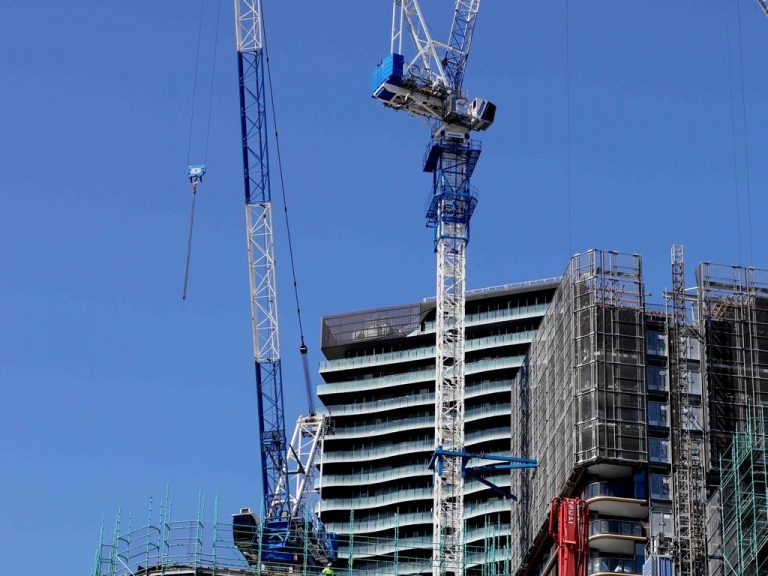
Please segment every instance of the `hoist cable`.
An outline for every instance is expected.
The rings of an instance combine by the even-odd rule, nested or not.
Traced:
[[[217,9],[214,40],[211,78],[209,94],[209,105],[206,130],[204,157],[204,163],[207,164],[211,125],[213,104],[217,56],[221,10],[221,4],[220,0],[217,4]]]
[[[742,237],[738,174],[737,143],[734,94],[733,93],[733,70],[731,38],[730,23],[730,14],[727,3],[724,2],[726,33],[728,73],[730,113],[732,137],[732,152],[734,183],[737,233],[738,265],[742,266]]]
[[[743,135],[744,140],[745,168],[747,198],[748,218],[748,231],[750,262],[750,266],[754,265],[753,252],[752,219],[751,208],[751,190],[749,164],[749,149],[747,125],[747,116],[744,75],[743,51],[742,32],[741,13],[739,1],[736,1],[737,11],[737,28],[739,48],[740,78],[742,109]]]
[[[184,285],[182,299],[186,301],[188,288],[190,264],[192,245],[193,231],[195,208],[197,183],[193,181],[193,190],[192,201],[189,224],[189,228],[187,246],[187,251],[185,267]]]
[[[196,50],[195,67],[193,81],[192,98],[192,102],[189,125],[188,136],[188,146],[187,165],[189,165],[191,157],[192,137],[194,121],[198,74],[201,47],[202,29],[204,10],[204,0],[201,0],[200,5],[200,10],[198,28],[197,46]]]
[[[570,20],[569,0],[565,0],[565,59],[566,69],[565,73],[566,77],[566,130],[567,134],[566,151],[567,193],[568,229],[568,258],[572,258],[573,252],[572,206],[572,178],[571,155],[571,97],[570,74]]]
[[[295,261],[287,202],[278,126],[273,87],[266,29],[262,12],[262,24],[263,40],[269,95],[278,165],[278,170],[289,253],[290,264],[297,317],[300,335],[300,352],[302,357],[308,405],[311,413],[315,413],[315,404],[311,386],[311,377],[307,355],[308,350],[305,342],[301,309],[295,266]]]

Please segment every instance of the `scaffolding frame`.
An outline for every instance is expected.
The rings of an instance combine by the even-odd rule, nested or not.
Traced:
[[[672,471],[674,502],[675,531],[673,556],[676,564],[676,573],[680,576],[704,576],[706,561],[706,543],[704,451],[702,431],[695,428],[691,410],[690,378],[688,362],[689,341],[688,304],[686,296],[684,251],[682,245],[674,245],[671,250],[672,282],[673,287],[671,295],[672,315],[669,324],[670,368],[671,384],[670,403],[672,423]]]
[[[600,462],[647,463],[645,399],[645,354],[644,288],[640,255],[592,249],[572,258],[530,348],[526,361],[519,374],[512,393],[512,453],[538,459],[540,468],[515,474],[512,479],[513,492],[525,496],[518,503],[516,537],[512,544],[513,565],[521,575],[536,561],[539,549],[546,541],[551,498],[555,496],[570,497],[586,468]]]
[[[721,501],[720,514],[722,530],[722,561],[727,574],[734,576],[758,576],[768,573],[768,423],[763,407],[756,407],[743,432],[734,436],[730,449],[720,456],[720,491]]]
[[[116,516],[111,538],[106,542],[102,525],[92,576],[318,576],[322,568],[308,564],[307,532],[312,521],[309,516],[294,529],[305,533],[297,535],[294,562],[282,563],[262,561],[260,549],[253,550],[256,561],[247,562],[233,540],[233,523],[219,520],[218,497],[215,503],[211,522],[205,519],[205,499],[200,495],[196,517],[192,520],[177,520],[172,517],[172,500],[167,496],[161,500],[158,515],[150,502],[146,525],[134,528],[130,515],[126,526],[120,511]],[[354,533],[354,513],[350,519],[350,533],[342,544],[345,552],[332,568],[337,576],[414,576],[431,572],[433,552],[438,556],[443,553],[442,547],[434,551],[431,536],[417,537],[410,536],[406,527],[400,526],[399,513],[394,512],[395,535],[378,537]],[[462,543],[463,555],[467,565],[464,574],[476,576],[511,576],[512,562],[509,526],[499,520],[495,523],[486,520],[478,544]],[[260,548],[265,519],[259,517],[254,528],[259,535],[256,546]]]
[[[704,389],[706,406],[705,425],[709,439],[706,458],[708,475],[713,483],[717,483],[720,456],[728,450],[734,434],[744,430],[749,420],[755,416],[757,406],[768,406],[768,270],[704,263],[697,270],[700,329],[704,345],[703,379],[707,384]]]

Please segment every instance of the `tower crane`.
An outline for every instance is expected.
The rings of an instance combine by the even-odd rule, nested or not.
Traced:
[[[768,16],[768,0],[757,0],[758,3],[761,7],[767,16]]]
[[[469,184],[481,151],[480,143],[470,138],[470,132],[486,130],[494,121],[496,106],[489,101],[477,98],[470,101],[462,89],[464,76],[481,0],[455,0],[453,17],[448,42],[440,42],[433,37],[418,0],[393,0],[392,25],[390,52],[376,67],[372,80],[372,96],[386,106],[426,120],[430,127],[431,137],[424,159],[423,170],[433,175],[432,194],[426,213],[427,225],[434,229],[434,248],[437,255],[435,423],[435,453],[438,457],[434,470],[433,530],[433,575],[462,574],[465,568],[463,511],[464,489],[463,458],[455,456],[464,454],[465,292],[466,248],[470,237],[470,221],[477,202],[477,193]],[[410,38],[412,53],[406,58],[404,51],[405,38]]]
[[[325,417],[314,413],[299,418],[290,443],[286,437],[279,333],[274,241],[267,130],[267,94],[265,88],[265,41],[261,0],[234,0],[239,86],[245,206],[253,347],[257,392],[260,455],[264,504],[262,521],[248,507],[233,515],[233,536],[237,546],[251,565],[295,562],[298,556],[305,565],[320,566],[336,558],[335,536],[327,533],[307,505],[327,424]],[[304,360],[306,378],[306,347],[302,339],[300,351]]]

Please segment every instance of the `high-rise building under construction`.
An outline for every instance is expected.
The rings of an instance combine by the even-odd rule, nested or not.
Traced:
[[[718,500],[720,458],[757,407],[768,404],[768,271],[736,266],[698,265],[695,286],[681,288],[684,325],[673,303],[647,304],[640,255],[593,250],[574,256],[561,279],[473,293],[467,304],[467,429],[468,451],[538,458],[538,469],[491,479],[519,497],[514,503],[474,480],[466,484],[466,545],[479,544],[486,558],[468,555],[467,568],[486,566],[489,537],[501,545],[504,564],[495,573],[556,575],[556,549],[548,532],[549,503],[554,496],[581,497],[590,505],[587,575],[656,573],[665,561],[681,567],[674,574],[722,574]],[[342,540],[351,536],[355,568],[379,571],[396,549],[407,551],[410,564],[398,566],[400,574],[424,571],[431,551],[431,474],[426,465],[432,448],[434,359],[431,302],[334,316],[323,318],[323,381],[318,393],[335,421],[335,432],[327,438],[323,460],[321,518]],[[687,506],[674,499],[685,490]],[[418,565],[418,550],[422,551],[424,566]]]
[[[392,562],[396,546],[400,553],[399,573],[430,572],[433,491],[432,474],[427,465],[434,449],[435,309],[434,298],[419,303],[329,316],[322,319],[322,349],[327,360],[319,369],[324,381],[317,391],[333,420],[332,430],[325,440],[322,468],[320,515],[327,529],[339,535],[341,561],[353,554],[355,571],[379,572],[382,562]],[[467,293],[466,324],[466,446],[474,452],[507,454],[509,450],[510,396],[514,379],[560,279],[551,279],[473,291]],[[465,503],[466,543],[471,547],[510,532],[510,504],[479,480],[467,481]],[[505,473],[493,479],[499,485],[509,488],[509,476]],[[470,551],[467,561],[471,567],[484,561]]]

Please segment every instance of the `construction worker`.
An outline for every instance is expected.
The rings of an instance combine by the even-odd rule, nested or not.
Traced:
[[[334,571],[332,568],[332,564],[329,562],[326,566],[322,571],[322,575],[325,576],[334,576]]]

